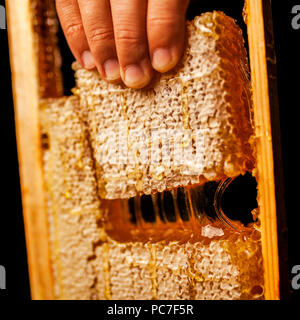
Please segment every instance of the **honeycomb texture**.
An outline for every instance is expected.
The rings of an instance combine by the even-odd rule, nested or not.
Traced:
[[[56,293],[60,298],[69,297],[76,299],[90,299],[90,288],[95,284],[95,277],[92,264],[94,254],[93,245],[101,240],[101,235],[97,227],[97,222],[101,217],[100,205],[97,195],[94,169],[85,129],[83,124],[73,111],[77,101],[76,97],[68,99],[62,98],[53,103],[49,101],[41,104],[41,113],[42,143],[47,200],[53,257],[54,274],[57,281]]]
[[[53,98],[62,96],[63,90],[61,69],[61,57],[58,48],[58,36],[57,38],[58,22],[55,7],[55,2],[52,0],[46,0],[42,1],[36,0],[31,0],[30,2],[33,21],[34,40],[35,42],[36,54],[38,58],[39,80],[39,93],[42,98],[52,97]]]
[[[226,175],[236,175],[254,165],[251,147],[251,125],[248,101],[243,94],[249,91],[248,82],[241,79],[246,62],[240,31],[231,19],[220,13],[206,13],[189,25],[189,46],[181,65],[172,73],[165,75],[149,89],[137,91],[104,84],[96,73],[77,70],[78,84],[81,100],[77,97],[43,100],[40,107],[41,140],[43,153],[44,177],[51,239],[51,250],[56,299],[179,299],[264,299],[264,287],[260,232],[255,227],[246,235],[219,229],[221,224],[214,222],[202,232],[202,240],[145,242],[134,242],[120,243],[108,237],[104,229],[105,222],[101,202],[103,196],[131,196],[139,190],[147,192],[181,184],[193,183]],[[198,128],[206,136],[204,154],[210,157],[200,160],[205,162],[202,173],[195,175],[177,168],[164,168],[162,179],[155,179],[154,175],[141,180],[128,168],[124,169],[101,162],[98,153],[107,149],[106,141],[101,140],[100,130],[114,126],[117,120],[124,116],[124,105],[117,100],[126,101],[126,116],[130,120],[129,127],[152,126],[185,126],[188,118],[188,126]],[[162,93],[156,96],[153,91],[158,92],[169,92],[171,99],[179,92],[187,91],[188,102],[180,103],[174,99],[170,106],[162,102],[167,96]],[[192,97],[193,89],[199,92],[199,101]],[[230,71],[216,67],[225,64]],[[184,116],[182,109],[188,110],[188,117]],[[147,122],[140,120],[148,113]],[[131,180],[126,176],[129,171],[133,175]],[[228,48],[218,52],[218,46]],[[223,84],[218,87],[216,78]],[[126,187],[119,188],[122,182]],[[186,79],[189,74],[193,79]],[[225,36],[226,41],[220,41]]]
[[[80,96],[82,108],[86,109],[85,116],[91,135],[91,140],[97,169],[100,173],[99,190],[101,198],[116,199],[133,197],[138,193],[148,194],[191,184],[201,183],[208,180],[218,180],[225,177],[233,177],[253,169],[254,161],[252,146],[251,100],[247,56],[241,31],[234,21],[220,12],[204,14],[187,24],[188,36],[187,48],[181,62],[174,71],[156,77],[146,89],[138,90],[126,88],[121,85],[109,84],[102,80],[97,71],[88,71],[80,67],[78,63],[74,64],[77,86],[74,92]]]
[[[102,226],[104,221],[101,209],[101,202],[97,195],[97,186],[88,132],[78,113],[78,99],[72,98],[44,102],[41,106],[41,129],[48,211],[50,225],[53,263],[56,288],[56,298],[61,299],[214,299],[244,299],[263,298],[263,293],[253,295],[251,291],[255,288],[263,288],[263,271],[259,232],[245,235],[223,232],[218,223],[213,222],[210,228],[215,228],[214,233],[220,235],[217,239],[207,232],[202,241],[181,243],[177,241],[149,243],[137,242],[119,243],[107,237]]]

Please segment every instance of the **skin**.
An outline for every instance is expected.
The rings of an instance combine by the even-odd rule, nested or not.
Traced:
[[[123,81],[126,86],[133,88],[142,88],[150,82],[155,70],[162,73],[167,72],[175,66],[181,57],[184,45],[185,33],[185,15],[189,0],[56,0],[57,11],[66,39],[75,58],[85,69],[92,69],[97,68],[102,78],[113,83]]]

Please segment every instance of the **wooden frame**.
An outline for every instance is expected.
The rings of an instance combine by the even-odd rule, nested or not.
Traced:
[[[39,59],[34,36],[31,0],[6,0],[13,87],[14,93],[15,115],[22,193],[23,210],[25,225],[32,299],[54,299],[54,285],[52,277],[50,251],[48,237],[48,227],[43,189],[43,176],[40,141],[38,112],[40,95],[39,88]],[[254,108],[254,116],[256,125],[257,145],[257,173],[259,185],[259,204],[261,213],[262,239],[262,245],[265,274],[265,299],[279,299],[279,271],[277,217],[284,213],[278,211],[278,196],[276,199],[276,187],[274,171],[274,166],[278,165],[274,160],[274,145],[278,142],[273,140],[274,135],[273,111],[270,99],[270,81],[268,65],[267,45],[265,35],[265,18],[264,3],[269,0],[247,0],[248,32]]]
[[[256,128],[257,146],[257,160],[258,182],[261,185],[258,191],[258,195],[262,225],[262,249],[264,261],[265,275],[265,293],[266,299],[279,299],[279,268],[278,270],[277,233],[276,202],[275,195],[274,166],[272,139],[268,77],[266,48],[265,29],[263,9],[263,4],[261,0],[251,0],[247,2],[247,19],[249,43],[249,48],[252,84],[254,109],[254,120]]]
[[[42,165],[42,158],[40,145],[39,118],[39,76],[37,52],[34,45],[34,37],[32,21],[32,13],[30,9],[30,0],[11,0],[6,1],[12,77],[17,141],[23,209],[30,282],[32,299],[54,299],[54,286],[52,276],[50,250],[48,238],[48,227],[44,194],[43,192],[44,188]]]

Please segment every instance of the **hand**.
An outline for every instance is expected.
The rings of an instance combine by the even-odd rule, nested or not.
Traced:
[[[102,78],[110,82],[118,82],[122,80],[128,87],[137,88],[143,87],[149,83],[153,75],[153,68],[159,72],[165,72],[173,68],[181,57],[184,44],[185,30],[185,14],[189,0],[56,0],[57,11],[65,35],[70,48],[78,62],[87,69],[97,68]]]

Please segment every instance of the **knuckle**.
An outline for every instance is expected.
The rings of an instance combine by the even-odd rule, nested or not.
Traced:
[[[106,41],[110,41],[114,39],[114,35],[113,30],[112,30],[108,28],[97,28],[89,30],[88,35],[88,39],[90,43],[94,44],[100,42]]]
[[[66,25],[65,29],[65,33],[68,38],[71,38],[78,37],[79,34],[84,33],[83,27],[82,23],[72,23],[74,24],[70,24]]]
[[[144,43],[144,40],[142,36],[138,34],[137,33],[137,32],[131,29],[128,29],[124,28],[120,30],[119,29],[117,33],[116,31],[115,37],[117,42],[122,45],[136,46],[140,45]]]
[[[178,23],[178,21],[181,21],[182,19],[182,18],[179,14],[178,16],[172,15],[174,16],[166,15],[162,15],[158,16],[154,15],[155,16],[150,16],[148,19],[148,23],[153,26],[154,26],[159,29],[162,27],[165,28],[172,30],[175,28]]]

